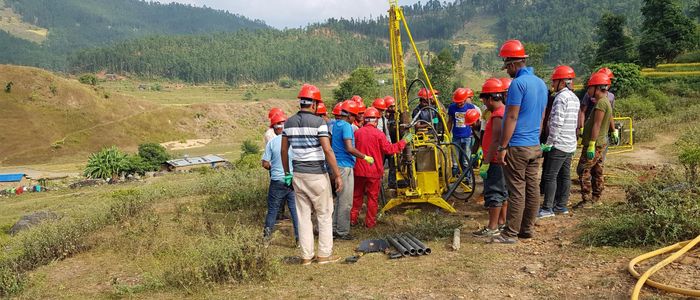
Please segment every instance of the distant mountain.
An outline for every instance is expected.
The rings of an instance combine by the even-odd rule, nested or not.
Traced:
[[[20,16],[23,22],[47,30],[46,40],[42,43],[22,43],[4,32],[0,32],[0,63],[18,63],[35,65],[45,67],[61,68],[65,66],[66,55],[82,48],[103,46],[114,42],[156,34],[163,35],[182,35],[221,32],[233,32],[243,29],[259,29],[270,28],[261,20],[251,20],[240,15],[214,9],[174,3],[166,4],[136,0],[0,0],[0,5],[4,9],[8,9]],[[19,48],[31,53],[31,55],[15,53]]]

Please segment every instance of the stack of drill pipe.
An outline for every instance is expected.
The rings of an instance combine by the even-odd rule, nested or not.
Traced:
[[[415,249],[416,249],[416,255],[424,255],[425,253],[425,249],[418,246],[413,240],[408,237],[409,236],[405,234],[403,235],[399,235],[402,239],[408,243],[409,245]]]
[[[411,256],[415,256],[418,255],[417,250],[414,246],[410,244],[400,235],[396,235],[394,238],[405,248],[408,250]]]
[[[416,238],[411,234],[410,233],[406,233],[405,236],[406,237],[419,247],[423,251],[424,255],[430,254],[432,251],[430,250],[432,249],[426,246],[426,245]]]
[[[388,236],[387,239],[388,242],[399,252],[404,256],[408,256],[410,255],[410,251],[401,245],[394,237],[390,236]]]

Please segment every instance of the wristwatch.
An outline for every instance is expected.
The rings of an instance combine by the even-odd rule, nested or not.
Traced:
[[[508,149],[508,146],[504,147],[503,147],[499,145],[497,148],[497,151],[500,152],[504,151]]]

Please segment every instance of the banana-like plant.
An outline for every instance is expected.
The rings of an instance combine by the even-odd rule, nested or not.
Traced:
[[[125,171],[129,168],[129,162],[127,158],[127,154],[119,150],[116,146],[113,146],[108,148],[104,148],[98,152],[94,153],[89,157],[87,165],[84,171],[84,176],[89,178],[102,179],[115,178]]]

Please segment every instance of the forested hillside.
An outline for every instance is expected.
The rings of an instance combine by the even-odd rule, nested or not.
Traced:
[[[360,37],[347,33],[328,30],[304,30],[295,29],[282,31],[274,30],[240,31],[235,33],[188,36],[157,36],[122,42],[110,47],[84,50],[79,52],[71,61],[71,69],[78,72],[105,70],[109,72],[127,73],[149,76],[174,78],[193,83],[214,82],[223,82],[234,84],[256,81],[273,81],[286,76],[299,80],[317,80],[333,75],[346,73],[363,64],[370,65],[389,61],[387,48],[382,41]]]
[[[0,33],[0,63],[26,64],[46,67],[61,68],[65,66],[66,55],[82,48],[100,46],[117,41],[157,34],[191,34],[221,32],[232,32],[242,29],[260,29],[268,27],[261,21],[254,21],[241,16],[223,11],[174,3],[164,4],[135,0],[5,0],[5,5],[23,17],[23,21],[49,30],[48,39],[41,45],[30,43],[21,43],[8,36],[4,32]]]

